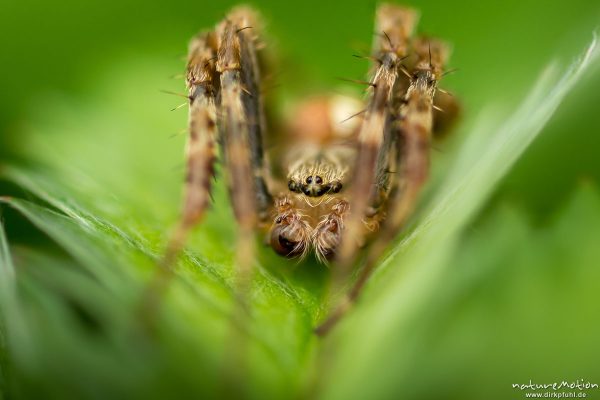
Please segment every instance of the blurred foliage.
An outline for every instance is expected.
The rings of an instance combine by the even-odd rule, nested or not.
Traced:
[[[261,249],[251,295],[251,319],[234,335],[230,324],[235,302],[232,293],[235,227],[222,184],[216,185],[215,206],[193,236],[159,314],[156,330],[149,336],[132,317],[179,210],[183,165],[184,136],[170,137],[185,126],[185,111],[168,112],[179,100],[160,93],[158,89],[181,90],[181,82],[168,77],[181,71],[188,38],[200,29],[213,26],[235,2],[91,1],[3,1],[0,15],[1,85],[5,94],[0,99],[0,168],[4,231],[0,229],[0,301],[3,321],[0,339],[0,398],[151,398],[205,396],[268,398],[393,398],[504,398],[516,396],[512,383],[588,379],[598,384],[598,281],[600,222],[598,112],[600,74],[589,75],[571,94],[527,152],[517,159],[545,121],[535,122],[544,96],[518,119],[515,154],[507,153],[498,128],[511,121],[515,109],[550,60],[558,56],[563,66],[580,53],[600,19],[600,5],[590,1],[412,2],[422,12],[420,30],[445,38],[455,46],[451,66],[460,70],[442,82],[464,102],[463,120],[453,136],[439,145],[433,178],[419,216],[373,280],[355,313],[323,344],[311,332],[327,307],[321,302],[329,271],[311,261],[296,266]],[[277,56],[273,72],[281,85],[271,93],[281,113],[298,97],[320,91],[347,91],[334,77],[362,78],[368,65],[350,55],[369,50],[374,2],[308,2],[252,2],[265,15],[269,45]],[[461,187],[461,199],[444,202],[468,176],[469,163],[484,154],[476,185]],[[435,215],[436,204],[447,205],[445,215]],[[424,253],[417,243],[430,244]],[[544,93],[551,103],[551,86]]]

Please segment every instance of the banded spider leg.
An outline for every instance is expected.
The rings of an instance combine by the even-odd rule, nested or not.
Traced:
[[[190,230],[201,221],[210,203],[211,184],[217,157],[217,142],[221,145],[225,173],[234,214],[239,226],[237,249],[237,269],[238,299],[242,298],[249,279],[254,247],[254,229],[258,222],[268,216],[272,199],[266,185],[263,149],[263,137],[265,126],[262,101],[259,87],[260,77],[259,61],[256,49],[259,29],[257,16],[249,9],[242,7],[233,10],[213,31],[202,33],[192,39],[189,48],[186,77],[189,102],[189,135],[186,154],[187,160],[186,181],[181,219],[168,244],[157,274],[146,299],[154,305],[172,275],[172,267],[183,247]]]
[[[434,110],[443,111],[434,104],[438,81],[443,75],[443,67],[448,57],[448,49],[444,43],[434,39],[418,38],[413,41],[411,48],[415,59],[408,68],[400,63],[386,64],[391,50],[395,40],[406,48],[409,36],[392,36],[386,31],[389,47],[381,46],[381,39],[375,42],[376,58],[382,61],[376,71],[373,82],[375,86],[369,102],[363,127],[357,165],[354,190],[359,197],[362,191],[362,201],[354,201],[352,213],[343,236],[338,259],[342,272],[347,271],[356,258],[356,247],[349,244],[353,237],[360,235],[361,223],[365,216],[387,211],[379,233],[368,250],[357,280],[327,319],[315,330],[318,335],[325,335],[348,310],[357,299],[364,285],[376,266],[378,260],[398,231],[403,226],[413,210],[429,172],[429,157],[433,132]],[[396,12],[405,17],[395,19],[393,23],[412,27],[411,15],[403,9],[395,8]],[[377,18],[377,27],[389,24],[389,11],[385,12],[380,8]],[[382,76],[395,79],[392,86],[385,80],[381,80]],[[386,89],[384,100],[379,99],[381,89]],[[406,77],[404,81],[399,79],[399,73]],[[380,120],[377,125],[371,121],[375,118]],[[388,171],[398,170],[393,177]],[[364,192],[371,194],[365,198]]]

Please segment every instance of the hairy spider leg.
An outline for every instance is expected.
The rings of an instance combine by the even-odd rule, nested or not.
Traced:
[[[257,18],[248,8],[239,8],[233,10],[225,21],[218,26],[219,44],[216,68],[220,75],[221,92],[219,98],[219,126],[221,134],[223,155],[230,197],[239,229],[236,259],[239,295],[243,295],[249,283],[251,267],[254,257],[254,230],[260,220],[268,217],[272,199],[266,184],[262,137],[265,127],[265,118],[263,113],[261,95],[259,88],[260,71],[255,48]]]
[[[387,216],[378,235],[367,252],[367,256],[358,278],[351,289],[324,323],[317,328],[316,332],[321,335],[326,334],[352,306],[360,294],[364,285],[376,266],[378,260],[412,211],[429,173],[429,158],[433,126],[434,99],[438,81],[442,74],[442,69],[448,57],[448,48],[443,42],[433,39],[416,38],[413,47],[416,57],[416,61],[408,74],[411,78],[410,84],[401,104],[399,123],[395,125],[401,138],[397,143],[400,170],[393,188],[387,200]]]
[[[172,276],[172,266],[181,250],[190,229],[200,221],[210,201],[211,180],[214,175],[214,165],[216,158],[217,129],[216,124],[216,95],[219,85],[215,62],[217,46],[215,34],[207,32],[194,37],[190,43],[187,65],[186,80],[189,101],[188,138],[186,149],[186,176],[182,212],[179,223],[172,234],[162,258],[159,262],[159,267],[151,282],[144,292],[140,311],[146,324],[153,320],[161,296]]]
[[[258,86],[260,75],[255,47],[258,21],[254,13],[246,8],[240,7],[233,10],[213,31],[202,33],[192,39],[189,48],[186,75],[189,103],[189,133],[186,155],[187,160],[186,179],[180,221],[169,241],[160,263],[160,268],[144,295],[142,312],[147,316],[153,314],[161,293],[167,285],[172,275],[172,267],[183,247],[190,230],[201,221],[211,201],[211,184],[214,174],[217,155],[217,143],[221,144],[230,195],[234,211],[239,227],[238,251],[237,255],[239,294],[244,292],[249,279],[254,247],[254,229],[258,220],[268,217],[272,200],[266,184],[262,137],[265,127],[260,90]]]
[[[386,140],[386,131],[390,129],[394,118],[392,109],[394,90],[400,77],[399,70],[401,60],[407,56],[410,38],[417,20],[416,12],[411,9],[385,4],[378,7],[375,24],[378,33],[374,41],[373,56],[376,61],[371,79],[370,94],[358,138],[358,148],[350,193],[352,201],[350,210],[336,255],[336,268],[333,275],[332,291],[338,290],[347,279],[358,249],[358,243],[362,242],[365,233],[364,218],[372,201],[376,194],[377,170],[385,167],[377,165],[387,163],[387,157],[379,156],[381,152],[388,151],[382,146],[390,144],[390,139]]]

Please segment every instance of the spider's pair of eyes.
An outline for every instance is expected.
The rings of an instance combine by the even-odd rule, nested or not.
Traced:
[[[315,176],[313,179],[313,176],[310,176],[306,178],[306,183],[308,184],[312,184],[313,182],[316,184],[322,184],[323,182],[322,178],[319,176]]]

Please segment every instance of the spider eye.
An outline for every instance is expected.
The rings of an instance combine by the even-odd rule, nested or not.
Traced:
[[[290,191],[297,192],[298,190],[298,185],[293,180],[289,180],[288,184],[288,188]]]
[[[310,176],[306,178],[306,182],[307,184],[311,184],[313,180],[313,178],[314,177]]]
[[[274,251],[280,255],[288,257],[292,257],[297,255],[301,253],[303,249],[303,245],[299,241],[293,239],[297,239],[289,236],[283,230],[281,226],[279,226],[272,230],[270,240],[270,244]]]
[[[316,176],[315,179],[315,183],[318,184],[322,184],[323,181],[321,177],[320,176]]]
[[[323,195],[328,191],[326,187],[321,186],[321,187],[318,188],[315,194],[316,197],[322,196]]]

